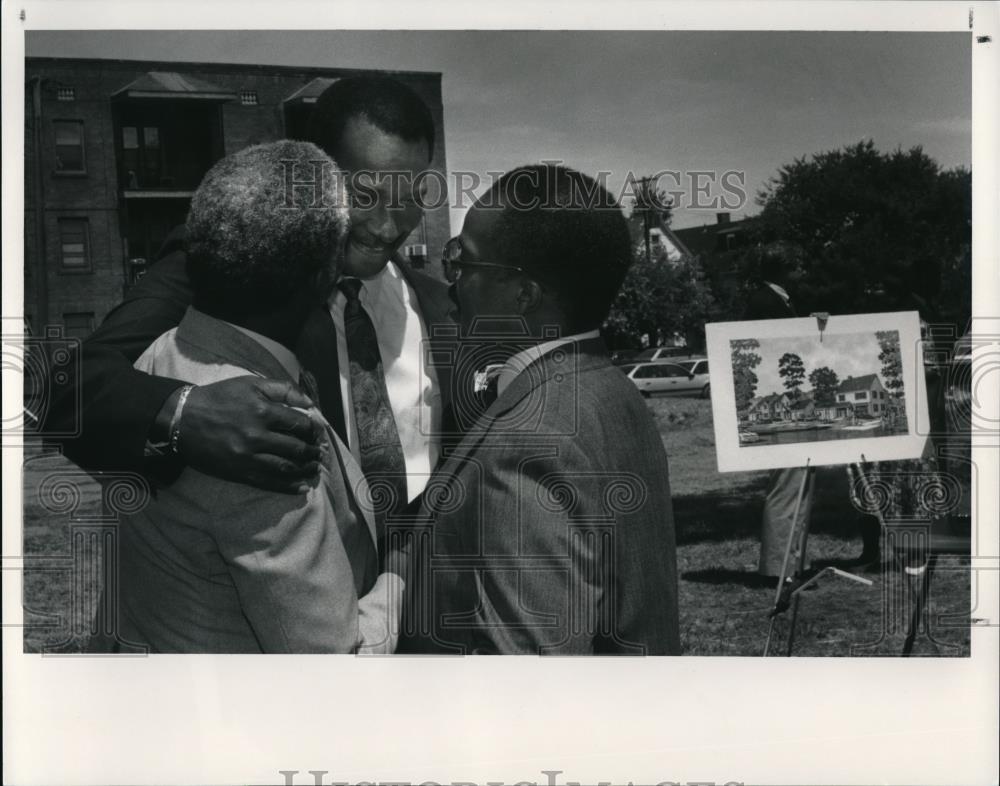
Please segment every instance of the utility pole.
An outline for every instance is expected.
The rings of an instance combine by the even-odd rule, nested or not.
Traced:
[[[652,201],[649,197],[649,184],[654,178],[647,176],[638,180],[639,190],[637,197],[637,204],[643,211],[644,237],[645,256],[647,265],[651,263],[650,220],[650,213],[653,207]]]

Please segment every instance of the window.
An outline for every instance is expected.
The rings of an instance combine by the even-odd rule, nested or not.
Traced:
[[[64,331],[67,337],[83,339],[87,337],[93,330],[94,312],[63,313]]]
[[[670,378],[675,378],[682,377],[686,378],[689,376],[689,372],[687,368],[677,365],[669,364],[661,367],[658,376]]]
[[[71,102],[75,100],[75,88],[70,86],[57,87],[57,101],[64,102]]]
[[[59,173],[82,173],[86,172],[83,122],[75,120],[56,120],[54,124],[55,146],[55,171]]]
[[[144,186],[158,186],[163,184],[162,150],[160,129],[156,126],[122,126],[122,156],[126,179],[126,189],[137,189]]]
[[[634,378],[639,379],[652,378],[657,376],[657,367],[651,365],[641,367],[634,373]]]
[[[242,105],[247,106],[254,106],[258,105],[258,96],[256,91],[243,90],[240,94],[240,100]]]
[[[867,400],[868,396],[867,391],[857,391],[855,394],[855,400]]]
[[[838,394],[837,397],[837,401],[840,402],[845,402],[846,400],[846,395],[844,394]]]
[[[75,218],[67,218],[58,220],[60,243],[60,266],[63,271],[89,272],[91,268],[89,249],[89,229],[87,219]]]

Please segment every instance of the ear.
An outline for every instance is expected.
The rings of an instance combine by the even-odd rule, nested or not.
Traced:
[[[544,295],[542,288],[538,283],[528,277],[522,277],[521,284],[516,298],[519,314],[524,315],[536,311],[541,305]]]

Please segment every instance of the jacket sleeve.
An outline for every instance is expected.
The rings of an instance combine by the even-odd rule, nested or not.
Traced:
[[[70,368],[60,367],[59,372],[69,371],[65,385],[50,381],[51,402],[43,433],[69,436],[60,438],[68,456],[87,469],[141,469],[144,462],[144,448],[151,427],[164,402],[182,383],[176,380],[151,376],[133,369],[132,363],[162,333],[178,325],[191,300],[191,293],[185,269],[185,257],[182,251],[176,250],[152,266],[146,276],[130,290],[125,300],[110,312],[102,324],[81,346],[79,356]]]
[[[358,601],[352,568],[341,540],[323,475],[305,494],[291,495],[264,491],[241,484],[201,476],[204,483],[211,483],[211,493],[202,496],[211,500],[212,535],[236,585],[240,603],[265,653],[354,653],[361,642]],[[324,465],[321,474],[330,471]]]

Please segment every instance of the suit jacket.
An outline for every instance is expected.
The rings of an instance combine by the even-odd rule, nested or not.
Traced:
[[[71,433],[74,423],[80,422],[79,435],[63,441],[66,454],[86,469],[145,469],[145,444],[154,421],[164,402],[181,384],[178,380],[144,374],[131,365],[159,335],[178,325],[192,299],[180,233],[176,231],[164,248],[166,255],[160,258],[83,344],[78,365],[58,367],[60,372],[68,372],[69,385],[49,384],[53,394],[44,429],[50,433]],[[451,368],[456,329],[450,313],[454,306],[448,295],[448,285],[409,267],[399,258],[396,262],[415,293],[428,334],[427,361],[434,364],[445,407],[453,386]],[[310,313],[295,353],[318,382],[321,411],[342,439],[345,435],[335,329],[328,309],[318,307]]]
[[[423,506],[414,520],[398,524],[400,538],[413,538],[400,651],[419,652],[576,654],[594,653],[679,654],[675,540],[667,461],[658,431],[639,392],[609,361],[603,341],[595,338],[563,346],[542,356],[511,382],[446,459],[425,493]]]
[[[357,502],[369,498],[363,474],[350,452],[327,425],[319,482],[299,496],[269,492],[212,477],[186,467],[172,484],[158,488],[151,502],[142,510],[122,518],[120,528],[119,638],[158,652],[234,653],[239,652],[352,652],[362,643],[359,600],[374,587],[378,570],[372,509]],[[288,371],[260,344],[226,323],[190,308],[177,329],[162,336],[139,361],[150,369],[191,383],[207,383],[248,373],[289,381]]]

